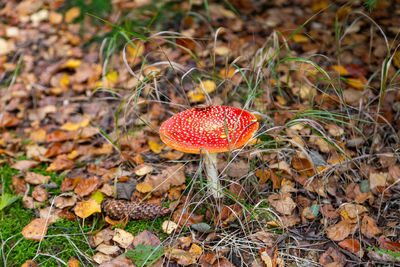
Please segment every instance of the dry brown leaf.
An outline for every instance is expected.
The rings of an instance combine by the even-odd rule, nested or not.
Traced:
[[[32,172],[27,172],[25,178],[26,181],[31,184],[41,184],[48,183],[50,180],[50,176],[44,176],[44,175]]]
[[[329,266],[333,267],[335,266],[337,267],[344,266],[346,260],[344,256],[339,250],[332,247],[329,247],[327,251],[320,256],[319,263],[323,266]]]
[[[161,144],[155,141],[151,140],[149,140],[148,143],[149,147],[153,152],[157,154],[161,153],[161,152],[165,146],[164,144]]]
[[[49,172],[54,171],[59,171],[63,170],[72,169],[73,168],[75,164],[74,161],[70,160],[66,155],[60,155],[52,162],[46,170],[47,171]]]
[[[154,170],[154,167],[146,164],[142,164],[135,167],[134,171],[136,175],[141,176],[143,176],[150,173]]]
[[[112,239],[114,242],[118,243],[119,246],[126,249],[127,248],[131,245],[134,239],[134,236],[130,233],[119,228],[116,228],[115,230],[115,234]]]
[[[107,255],[103,253],[99,252],[98,252],[93,256],[93,260],[98,264],[102,264],[99,266],[110,266],[115,267],[112,265],[106,264],[109,262],[114,258],[110,255]]]
[[[344,219],[350,219],[351,222],[355,222],[359,219],[360,219],[362,214],[368,211],[368,209],[367,208],[363,206],[358,204],[346,203],[346,204],[340,207],[339,211],[343,218]]]
[[[120,248],[118,246],[114,245],[109,245],[102,243],[95,249],[98,251],[104,254],[109,255],[117,255],[117,254],[120,250]]]
[[[160,239],[151,232],[147,230],[146,230],[135,236],[133,241],[132,243],[135,247],[139,245],[139,244],[155,246],[156,246],[162,243],[161,242]]]
[[[178,160],[182,158],[184,154],[184,153],[180,151],[175,150],[173,151],[169,151],[166,153],[160,154],[161,157],[164,158],[171,160]]]
[[[44,237],[47,233],[48,224],[45,219],[35,218],[29,224],[24,227],[22,231],[22,236],[23,234],[24,238],[28,240],[39,241],[44,238]]]
[[[273,207],[280,213],[283,215],[291,215],[293,211],[296,207],[296,204],[291,197],[290,193],[282,195],[278,194],[273,194],[268,197],[268,200]]]
[[[389,167],[389,181],[392,185],[400,180],[400,166],[394,165]]]
[[[61,142],[69,140],[74,138],[74,134],[70,132],[62,131],[57,130],[57,131],[52,132],[47,134],[46,137],[46,142]]]
[[[51,208],[49,205],[48,207],[41,209],[39,209],[39,215],[41,219],[44,219],[50,224],[55,222],[60,218],[59,215],[61,211],[62,210]]]
[[[367,237],[370,238],[372,238],[382,233],[382,231],[378,228],[374,219],[366,215],[365,215],[362,220],[361,229],[361,233]]]
[[[300,175],[305,175],[309,177],[313,176],[315,173],[313,168],[313,164],[308,159],[304,158],[295,157],[293,158],[292,159],[292,167],[298,171]]]
[[[166,252],[166,257],[170,260],[176,261],[179,264],[185,266],[191,265],[196,263],[197,262],[197,258],[193,254],[188,251],[182,250],[183,249],[172,248],[172,250],[168,250],[167,254]]]
[[[61,184],[60,190],[62,191],[60,192],[66,192],[74,189],[80,180],[82,178],[78,177],[73,178],[67,177],[65,178],[64,178]]]
[[[323,216],[323,217],[331,219],[335,219],[339,217],[340,215],[333,207],[331,204],[325,204],[319,208],[320,211]]]
[[[84,179],[79,179],[75,188],[74,191],[79,197],[82,197],[87,196],[94,192],[98,188],[99,184],[99,180],[96,176],[92,176],[92,177]]]
[[[201,256],[199,260],[199,265],[200,263],[201,267],[234,267],[234,265],[233,264],[229,262],[229,260],[222,256],[219,256],[214,253],[216,252],[209,252],[202,255]]]
[[[224,206],[221,211],[217,216],[215,220],[215,225],[218,226],[227,227],[229,224],[237,219],[240,219],[242,215],[242,207],[238,204],[232,204],[234,205]]]
[[[101,212],[101,208],[97,201],[93,199],[88,199],[90,200],[79,202],[78,202],[74,210],[75,214],[79,217],[82,218],[86,218],[95,213],[99,213]]]
[[[229,177],[238,178],[244,177],[245,176],[249,173],[250,169],[250,167],[249,162],[242,160],[231,163],[227,168],[227,170]]]
[[[54,203],[55,207],[62,209],[72,207],[76,204],[77,200],[77,196],[76,195],[71,193],[72,194],[67,195],[59,196],[54,200]]]
[[[16,117],[7,112],[3,112],[1,117],[0,118],[0,128],[6,128],[13,127],[17,126],[20,122],[20,120]]]
[[[331,226],[327,228],[327,237],[332,240],[335,241],[340,241],[344,239],[349,235],[351,230],[351,226],[349,222],[347,220],[343,220],[341,221],[335,225]]]
[[[46,190],[42,187],[40,185],[36,185],[38,186],[35,186],[32,192],[32,196],[35,200],[39,202],[43,202],[48,199],[48,194]]]
[[[170,234],[174,232],[178,227],[178,226],[175,222],[167,220],[163,222],[161,227],[163,231],[164,232],[168,234]]]
[[[44,156],[47,157],[52,157],[57,156],[61,154],[65,154],[70,152],[74,149],[75,145],[73,142],[65,142],[63,143],[54,143],[46,152]]]
[[[271,247],[265,247],[261,248],[259,252],[261,260],[265,266],[270,267],[277,267],[277,259],[278,255],[277,246],[275,245]]]
[[[144,182],[149,184],[154,187],[153,194],[158,195],[164,194],[165,193],[169,190],[171,186],[177,186],[182,185],[185,181],[184,167],[183,164],[178,164],[171,166],[162,171],[161,174],[148,176],[145,178]]]
[[[25,171],[35,167],[38,165],[39,165],[40,162],[31,160],[19,160],[10,167],[16,169],[20,171]]]
[[[23,179],[13,175],[12,178],[12,184],[17,194],[25,195],[24,194],[27,189],[26,181]]]
[[[198,223],[199,223],[203,220],[204,216],[203,214],[199,215],[193,213],[186,209],[180,208],[173,213],[172,220],[176,223],[181,227],[184,226],[182,225],[189,226]]]
[[[379,194],[379,189],[377,188],[381,187],[384,188],[386,185],[387,179],[389,175],[388,173],[377,173],[371,172],[369,176],[370,190],[375,194]]]

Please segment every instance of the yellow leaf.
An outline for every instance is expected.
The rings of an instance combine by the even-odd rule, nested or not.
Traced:
[[[154,188],[148,183],[140,183],[136,185],[136,190],[141,193],[147,193],[151,192]]]
[[[339,75],[344,76],[349,76],[350,74],[342,65],[338,66],[340,65],[334,65],[333,68],[335,71],[339,73]]]
[[[82,121],[77,123],[67,122],[61,126],[61,129],[64,130],[71,131],[75,131],[79,129],[83,128],[89,125],[89,120],[88,118],[84,118]]]
[[[367,81],[365,77],[362,76],[358,78],[348,78],[347,81],[346,81],[348,85],[358,90],[364,90],[367,86]]]
[[[99,213],[101,212],[101,208],[99,203],[94,199],[92,198],[86,201],[78,202],[74,210],[75,214],[79,217],[82,218],[86,218],[95,213]]]
[[[166,145],[162,145],[157,142],[153,141],[154,140],[150,140],[149,139],[148,144],[150,148],[154,153],[159,154],[165,146]]]
[[[93,198],[98,204],[102,204],[100,203],[104,200],[104,196],[102,192],[99,191],[101,190],[98,190],[94,192],[91,196],[91,198]]]
[[[202,85],[200,82],[199,86],[199,90],[200,89],[204,87],[204,89],[207,93],[211,93],[215,91],[216,87],[216,85],[214,81],[210,80],[204,80],[206,81],[202,81]],[[203,91],[202,89],[201,91]]]
[[[81,62],[81,60],[75,59],[69,59],[64,65],[63,67],[68,68],[74,69],[80,66]]]
[[[80,15],[80,9],[78,7],[74,7],[70,9],[66,12],[65,17],[65,22],[68,23],[72,22],[75,19]]]
[[[59,85],[63,88],[67,88],[69,84],[70,81],[68,75],[66,74],[64,74],[59,83]]]
[[[189,92],[188,93],[188,98],[189,96],[190,103],[203,102],[205,100],[205,96],[204,96],[203,92],[198,92],[197,90],[193,90]]]
[[[72,160],[79,156],[79,153],[75,150],[74,150],[70,152],[68,156],[68,159]]]
[[[398,51],[394,54],[393,61],[393,65],[398,69],[400,69],[400,51]]]
[[[305,35],[301,34],[295,34],[293,37],[294,42],[299,43],[308,43],[309,41],[309,40]]]
[[[233,78],[231,77],[235,74],[236,68],[232,67],[231,66],[228,70],[224,69],[221,69],[219,73],[219,76],[223,77],[224,79],[227,78]]]
[[[117,82],[118,78],[118,73],[115,71],[111,71],[113,72],[109,72],[106,77],[106,78],[109,82],[113,83]]]

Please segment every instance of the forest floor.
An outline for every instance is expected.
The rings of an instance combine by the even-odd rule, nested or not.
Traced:
[[[0,218],[0,266],[198,266],[400,266],[400,97],[399,82],[400,56],[398,36],[400,32],[400,1],[330,1],[322,0],[274,1],[250,0],[220,1],[108,1],[0,0]],[[247,110],[257,116],[259,127],[254,138],[243,147],[218,155],[218,170],[224,196],[219,200],[210,196],[205,179],[204,155],[183,153],[170,148],[161,141],[158,130],[162,122],[181,111],[211,105],[230,106]],[[100,203],[107,199],[118,199],[107,206]]]

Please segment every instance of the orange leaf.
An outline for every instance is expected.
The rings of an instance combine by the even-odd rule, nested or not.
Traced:
[[[327,237],[334,241],[340,241],[347,237],[350,233],[351,227],[350,223],[346,220],[343,220],[341,221],[335,225],[331,226],[327,228]]]
[[[74,190],[74,191],[79,197],[83,197],[88,195],[92,193],[97,189],[99,185],[99,181],[97,177],[96,176],[92,176],[92,177],[85,179],[79,179],[79,180]]]
[[[339,246],[354,253],[355,253],[359,252],[361,248],[360,244],[358,240],[352,238],[348,238],[338,243]]]
[[[44,237],[47,233],[48,223],[45,222],[48,220],[44,219],[37,218],[32,220],[29,224],[24,227],[22,231],[22,235],[28,240],[39,241],[44,238]]]
[[[66,155],[60,155],[55,159],[53,163],[51,163],[49,167],[45,170],[49,172],[53,171],[57,171],[71,169],[74,167],[74,161],[70,160]]]

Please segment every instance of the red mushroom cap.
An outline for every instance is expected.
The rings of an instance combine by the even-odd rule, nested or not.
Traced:
[[[210,153],[216,153],[230,151],[229,142],[232,150],[245,145],[258,129],[258,123],[256,117],[247,111],[237,108],[221,106],[210,106],[205,108],[195,108],[181,112],[163,122],[160,128],[160,136],[162,141],[167,145],[177,150],[188,153],[201,153],[201,149],[207,150]],[[229,141],[226,133],[226,128],[229,135]]]

